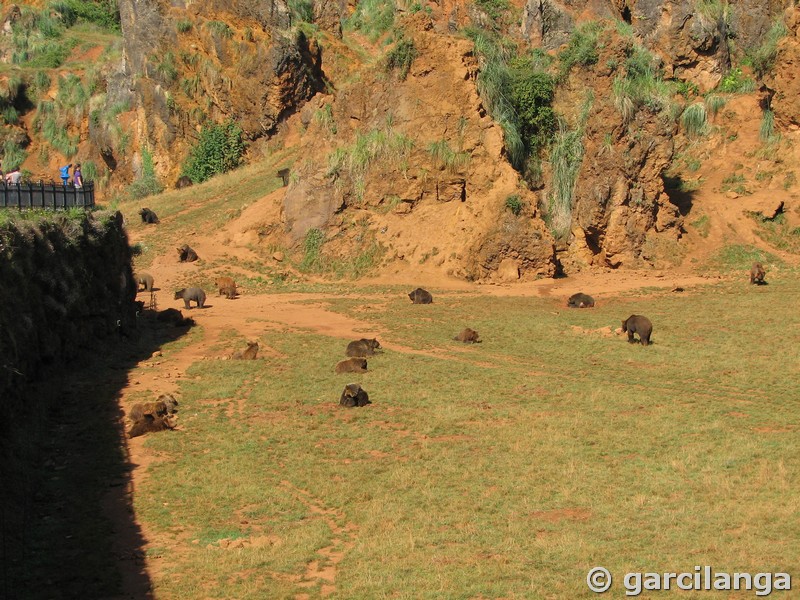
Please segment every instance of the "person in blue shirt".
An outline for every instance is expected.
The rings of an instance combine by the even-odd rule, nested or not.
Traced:
[[[63,185],[66,186],[69,180],[70,174],[69,172],[72,166],[71,162],[70,164],[60,168],[60,176],[63,182]]]

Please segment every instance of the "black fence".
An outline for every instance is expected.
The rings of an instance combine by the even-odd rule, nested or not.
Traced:
[[[12,208],[27,209],[31,208],[54,209],[64,209],[76,207],[91,207],[95,206],[94,193],[94,183],[90,181],[85,183],[83,187],[77,188],[71,184],[65,185],[61,183],[43,183],[45,182],[10,184],[0,183],[0,208]]]

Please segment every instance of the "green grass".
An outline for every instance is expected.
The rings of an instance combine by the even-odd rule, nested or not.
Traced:
[[[268,160],[255,165],[243,167],[229,173],[217,176],[206,182],[181,190],[170,190],[158,195],[147,198],[147,206],[154,210],[162,221],[157,230],[144,228],[137,213],[142,205],[141,201],[119,198],[119,208],[123,213],[129,230],[142,232],[145,236],[143,241],[147,250],[137,260],[137,266],[148,267],[155,256],[174,252],[174,248],[183,242],[173,244],[173,240],[182,240],[195,231],[216,229],[225,224],[244,207],[270,193],[282,185],[281,179],[275,174],[280,164],[292,156],[287,152],[274,152]],[[255,270],[270,276],[274,272],[264,263],[258,263]],[[190,199],[196,198],[201,193],[204,202],[187,204]]]
[[[765,241],[775,248],[788,252],[795,253],[800,252],[800,227],[793,227],[787,223],[785,215],[781,214],[774,219],[766,219],[759,213],[751,213],[751,217],[756,221],[757,225],[756,233]]]
[[[770,253],[752,246],[748,245],[733,244],[724,246],[714,256],[710,262],[711,266],[723,270],[749,270],[753,262],[777,264],[781,263],[780,259]]]
[[[406,169],[409,155],[414,146],[414,141],[405,134],[394,132],[388,124],[384,127],[357,133],[354,141],[348,145],[341,146],[333,151],[328,158],[327,176],[331,178],[340,185],[350,185],[359,200],[363,198],[365,180],[365,176],[370,166],[382,161],[390,161],[402,170]]]
[[[585,586],[586,571],[600,563],[618,577],[628,571],[691,571],[695,564],[711,564],[717,571],[794,571],[800,547],[798,515],[790,494],[800,483],[797,382],[774,357],[793,354],[795,340],[783,334],[794,307],[774,300],[800,293],[796,277],[772,278],[768,287],[749,286],[744,276],[733,282],[692,289],[680,295],[651,290],[604,297],[591,311],[564,311],[562,298],[521,298],[435,292],[435,304],[413,307],[403,293],[361,288],[357,297],[327,296],[329,310],[360,320],[391,348],[369,361],[370,372],[357,377],[333,375],[333,365],[343,357],[346,340],[303,331],[268,330],[258,340],[281,354],[250,362],[203,360],[190,367],[181,383],[181,430],[150,436],[144,444],[162,459],[150,465],[134,496],[136,515],[160,555],[153,588],[159,598],[215,597],[242,598],[320,596],[320,580],[301,587],[309,562],[326,560],[319,551],[329,547],[344,553],[336,568],[334,598],[592,598]],[[647,349],[595,331],[615,327],[631,313],[645,314],[654,322],[653,345]],[[349,381],[360,381],[375,404],[364,409],[338,409],[338,395]],[[479,330],[484,344],[466,349],[450,340],[465,324]],[[244,547],[226,550],[224,540],[242,540]],[[753,339],[769,339],[769,344],[745,344]]]
[[[704,103],[696,103],[686,107],[681,116],[681,123],[687,135],[691,137],[697,137],[705,135],[708,131],[707,111]]]
[[[630,123],[638,111],[645,108],[655,113],[664,113],[669,116],[674,111],[675,105],[673,98],[675,87],[673,83],[664,80],[662,70],[656,57],[643,47],[635,45],[628,50],[625,65],[625,74],[616,76],[612,84],[612,92],[615,106],[622,116],[624,123]]]
[[[558,238],[564,238],[569,234],[571,222],[572,198],[578,175],[583,159],[584,151],[582,140],[584,130],[580,129],[572,131],[563,128],[556,136],[551,152],[551,162],[553,166],[553,187],[551,191],[546,219],[554,235]]]
[[[456,152],[450,146],[447,140],[442,139],[431,143],[428,147],[428,151],[437,166],[449,173],[454,173],[462,171],[468,167],[471,158],[469,152]]]
[[[774,133],[774,114],[772,110],[765,110],[763,113],[760,129],[759,136],[762,141],[768,143],[772,142],[775,138]]]
[[[740,173],[734,173],[722,179],[721,192],[733,191],[739,194],[743,195],[751,193],[748,189],[746,185],[747,180],[744,174]]]
[[[708,215],[704,215],[689,223],[697,232],[702,238],[707,238],[710,232],[710,218]]]

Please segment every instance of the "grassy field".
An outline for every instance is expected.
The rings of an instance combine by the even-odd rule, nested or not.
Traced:
[[[407,351],[387,350],[370,361],[370,372],[360,376],[334,375],[333,365],[344,356],[345,341],[308,332],[266,334],[259,340],[283,355],[249,362],[206,360],[193,365],[181,387],[181,430],[151,436],[145,443],[164,459],[151,466],[134,499],[137,518],[154,534],[148,554],[158,573],[154,581],[157,598],[294,598],[297,593],[335,598],[588,598],[586,571],[600,564],[617,576],[611,597],[623,597],[622,574],[631,571],[692,571],[697,564],[719,571],[800,573],[800,471],[797,362],[798,317],[791,299],[800,291],[795,275],[786,271],[761,288],[742,280],[676,294],[648,291],[601,299],[596,309],[568,311],[548,298],[492,298],[475,294],[438,294],[435,305],[413,306],[402,294],[386,295],[386,305],[369,308],[354,300],[330,295],[329,308],[384,327],[384,343]],[[653,345],[641,348],[607,332],[632,313],[645,314],[654,322]],[[360,381],[375,404],[361,409],[339,409],[337,400],[345,383]],[[450,340],[464,325],[478,329],[485,343],[465,348]],[[723,597],[753,597],[753,590]]]

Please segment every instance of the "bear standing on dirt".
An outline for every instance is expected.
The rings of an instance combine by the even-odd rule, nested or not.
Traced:
[[[355,341],[349,343],[346,350],[346,356],[351,357],[363,357],[372,356],[375,354],[375,350],[381,349],[381,346],[377,339],[363,339]]]
[[[340,399],[340,405],[346,407],[362,407],[371,404],[367,392],[361,388],[360,384],[348,384],[342,393]]]
[[[569,297],[567,304],[568,307],[573,308],[585,308],[594,307],[595,303],[593,298],[587,294],[581,293],[576,293]]]
[[[135,274],[134,277],[137,284],[137,290],[142,288],[138,287],[142,285],[144,290],[148,292],[153,292],[154,280],[153,276],[148,273],[141,273],[139,274]]]
[[[197,304],[197,308],[203,309],[206,298],[206,293],[200,288],[194,287],[190,287],[175,292],[174,299],[183,299],[187,310],[191,308],[190,301],[195,301]]]
[[[413,304],[431,304],[433,301],[432,295],[428,291],[421,288],[418,288],[408,294]]]
[[[649,345],[650,341],[650,336],[652,332],[652,323],[647,317],[639,315],[632,315],[627,319],[622,322],[622,327],[623,333],[628,332],[628,343],[636,343],[634,337],[634,333],[638,333],[640,343],[645,346]]]
[[[765,276],[765,272],[764,268],[761,263],[757,262],[752,265],[750,273],[750,283],[753,284],[763,285],[767,283],[764,280]]]
[[[185,244],[183,246],[177,249],[179,256],[179,262],[192,262],[197,261],[199,257],[195,251],[190,247]]]
[[[230,277],[220,277],[215,280],[215,283],[218,288],[218,295],[225,295],[229,299],[234,299],[237,295],[237,287],[235,281]]]
[[[367,371],[367,360],[364,358],[351,358],[341,361],[336,365],[335,370],[336,374],[347,373],[362,373]]]
[[[479,338],[478,332],[470,328],[466,328],[452,339],[465,343],[481,343],[481,340]]]

